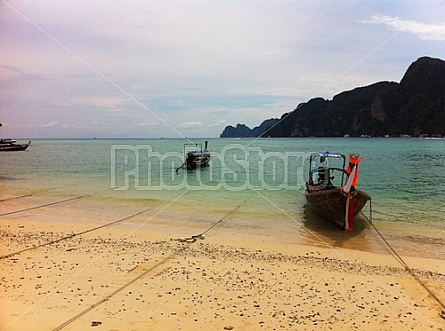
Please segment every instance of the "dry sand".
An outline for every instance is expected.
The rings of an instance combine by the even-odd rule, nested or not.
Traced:
[[[96,227],[101,224],[90,219],[79,222],[66,216],[54,215],[48,209],[31,214],[0,217],[1,242],[0,247],[0,330],[227,330],[445,330],[445,320],[439,316],[443,309],[415,279],[390,255],[380,255],[345,249],[278,243],[268,238],[244,237],[240,234],[215,231],[205,238],[190,242],[182,242],[176,239],[190,236],[191,229],[141,227],[136,230],[137,224],[119,224],[6,257],[7,255]],[[445,303],[445,261],[414,258],[406,258],[418,277],[441,299]]]

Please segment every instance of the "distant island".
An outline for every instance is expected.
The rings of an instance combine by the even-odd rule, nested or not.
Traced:
[[[258,126],[252,129],[251,129],[244,124],[237,124],[236,127],[230,126],[226,126],[223,132],[220,136],[222,138],[250,137],[258,137],[262,136],[265,132],[275,125],[279,120],[278,118],[272,118],[264,121]]]
[[[260,125],[252,130],[243,124],[239,124],[235,127],[227,126],[221,134],[220,138],[249,137],[349,137],[408,136],[430,136],[441,137],[445,135],[445,61],[428,57],[421,57],[410,65],[400,83],[385,81],[343,92],[328,100],[321,98],[315,98],[300,104],[291,112],[283,114],[280,119],[274,118],[266,120]]]

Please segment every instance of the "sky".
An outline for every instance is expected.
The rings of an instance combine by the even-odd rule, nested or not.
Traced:
[[[400,81],[410,64],[424,55],[445,60],[445,0],[352,1],[290,0],[193,0],[107,0],[99,1],[0,0],[0,124],[0,138],[148,138],[219,137],[225,126],[243,123],[253,128],[266,119],[281,116],[314,97],[331,99],[338,93],[381,81]]]

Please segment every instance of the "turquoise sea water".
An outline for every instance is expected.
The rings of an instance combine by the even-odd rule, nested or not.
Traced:
[[[126,215],[149,206],[154,207],[151,215],[132,221],[189,227],[204,230],[238,207],[236,211],[225,218],[216,231],[236,232],[248,236],[267,236],[271,240],[289,242],[339,246],[372,251],[385,252],[383,244],[364,217],[356,220],[353,233],[345,233],[307,210],[303,193],[303,186],[306,179],[308,155],[313,151],[324,151],[361,154],[358,187],[372,196],[372,220],[388,240],[403,254],[444,259],[445,229],[445,139],[360,138],[338,139],[305,138],[301,139],[209,139],[209,149],[213,155],[210,166],[202,169],[176,171],[183,161],[183,145],[189,142],[183,139],[133,140],[35,140],[26,152],[0,153],[0,187],[3,195],[9,196],[30,194],[39,199],[36,203],[44,203],[82,195],[83,199],[75,202],[73,208],[98,215],[100,221],[113,221],[114,214]],[[368,204],[363,211],[369,218],[371,209]],[[194,139],[197,144],[205,140]]]

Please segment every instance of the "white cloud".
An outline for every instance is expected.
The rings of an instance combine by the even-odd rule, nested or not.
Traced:
[[[382,15],[374,15],[368,20],[364,20],[360,22],[366,24],[371,24],[384,25],[388,26],[399,32],[403,32],[415,34],[418,37],[423,40],[440,41],[445,40],[445,24],[430,24],[412,20],[402,20],[397,17],[393,17]]]
[[[154,121],[150,121],[152,122],[141,122],[137,124],[137,126],[144,127],[154,127],[159,126],[159,123]]]
[[[44,137],[89,137],[93,136],[124,137],[176,137],[181,135],[217,137],[225,125],[240,123],[255,127],[268,118],[279,116],[312,97],[330,98],[339,92],[383,80],[399,80],[410,63],[419,57],[419,48],[430,57],[443,57],[443,43],[435,42],[422,49],[417,38],[399,38],[399,42],[379,48],[379,52],[372,52],[382,41],[381,31],[375,25],[406,33],[411,33],[425,40],[445,40],[444,26],[440,24],[444,5],[434,0],[434,9],[422,16],[423,22],[402,20],[396,17],[415,17],[430,7],[429,0],[416,3],[378,1],[365,5],[348,1],[251,1],[202,1],[164,0],[122,2],[52,1],[8,1],[0,10],[0,59],[0,120],[9,124],[1,131],[6,135]]]
[[[203,126],[203,123],[200,121],[192,121],[190,122],[186,122],[182,123],[178,126],[179,128],[188,129],[195,128],[199,128]]]
[[[219,127],[224,125],[227,124],[227,120],[221,120],[215,123],[209,124],[208,127]]]
[[[57,121],[51,121],[47,123],[42,125],[42,127],[46,128],[50,128],[59,127],[60,123]]]

